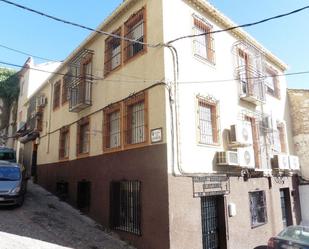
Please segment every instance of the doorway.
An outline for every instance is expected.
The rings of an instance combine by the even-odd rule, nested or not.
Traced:
[[[291,208],[290,193],[290,192],[289,188],[283,188],[281,189],[280,190],[280,198],[281,202],[282,218],[283,226],[284,228],[288,226],[293,225]]]
[[[219,195],[217,196],[209,196],[201,198],[201,207],[202,229],[202,235],[203,249],[226,249],[226,238],[225,211],[224,196]]]

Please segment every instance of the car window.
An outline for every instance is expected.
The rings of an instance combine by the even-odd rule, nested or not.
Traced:
[[[20,173],[20,169],[16,167],[0,167],[0,181],[16,181],[20,179],[21,175]]]
[[[0,160],[3,160],[13,162],[15,161],[15,153],[13,152],[1,152],[0,150]]]
[[[308,244],[309,246],[309,227],[288,227],[288,228],[282,231],[279,235],[279,237],[281,237],[285,239],[292,240],[300,242],[304,244]]]

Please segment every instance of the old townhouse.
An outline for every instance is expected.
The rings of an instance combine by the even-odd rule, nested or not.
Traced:
[[[204,0],[125,0],[97,29],[114,34],[107,36],[94,32],[73,52],[35,94],[37,113],[41,117],[37,153],[37,173],[38,183],[74,205],[104,225],[115,231],[138,248],[150,249],[211,248],[247,249],[266,244],[268,239],[286,226],[300,222],[297,178],[299,164],[293,148],[290,117],[287,105],[285,77],[279,77],[286,69],[286,65],[241,29],[213,34],[208,32],[235,26],[233,22]],[[184,35],[197,35],[202,33],[208,33],[203,35],[172,41]]]
[[[36,96],[33,96],[36,91],[41,87],[44,82],[50,75],[60,64],[60,62],[47,62],[39,64],[35,64],[34,59],[30,56],[24,64],[22,69],[18,72],[19,78],[19,95],[17,107],[17,115],[16,119],[17,123],[17,129],[15,132],[16,143],[14,143],[14,148],[16,149],[17,161],[23,164],[27,169],[27,174],[30,175],[31,169],[36,163],[36,151],[37,147],[36,140],[39,134],[39,125],[42,117],[36,113],[36,104],[38,100]],[[38,124],[34,124],[38,121]]]
[[[307,210],[309,209],[309,166],[308,161],[309,153],[308,155],[309,147],[309,121],[308,123],[309,103],[308,101],[309,97],[309,90],[305,89],[288,89],[288,94],[289,104],[291,111],[292,122],[293,140],[295,148],[296,155],[299,156],[300,166],[301,164],[300,180],[300,184],[299,189],[302,214],[302,222],[309,225],[309,214]]]

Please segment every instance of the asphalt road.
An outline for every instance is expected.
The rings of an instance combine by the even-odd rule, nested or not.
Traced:
[[[0,249],[62,249],[66,248],[83,249],[126,249],[133,248],[124,242],[119,240],[114,234],[108,232],[89,218],[81,214],[66,203],[60,201],[54,196],[37,185],[30,182],[28,184],[28,192],[23,206],[19,208],[0,208]]]

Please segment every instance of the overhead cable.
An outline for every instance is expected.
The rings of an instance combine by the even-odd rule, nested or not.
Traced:
[[[110,80],[102,77],[98,77],[91,75],[86,75],[86,78],[91,79],[95,81],[99,80],[103,80],[109,82],[116,82],[135,83],[156,82],[160,82],[163,80],[154,80],[146,79],[126,80],[128,79],[122,80]],[[63,73],[47,71],[42,69],[34,68],[33,68],[12,63],[0,61],[0,64],[11,66],[19,68],[26,68],[32,70],[43,72],[56,75],[66,76],[74,78],[83,78],[83,77],[68,75]],[[209,83],[226,82],[230,82],[239,80],[239,78],[233,78],[229,79],[210,80],[192,81],[180,81],[177,83],[182,84],[198,84]],[[249,77],[245,78],[246,80],[255,79],[261,79],[277,77],[301,75],[309,74],[309,70],[307,71],[303,71],[288,73],[280,74],[273,76],[263,76]]]
[[[92,31],[100,34],[105,35],[119,39],[133,43],[144,45],[148,47],[152,47],[154,48],[162,45],[160,44],[155,45],[153,44],[147,43],[132,39],[122,36],[112,33],[99,30],[80,24],[70,21],[39,11],[25,6],[20,4],[15,3],[11,1],[5,0],[0,0],[0,1],[14,6],[31,12],[56,21],[60,22],[77,27],[90,31]]]
[[[180,37],[177,38],[166,43],[169,44],[170,44],[180,40],[188,38],[192,38],[200,36],[204,36],[210,34],[214,34],[229,31],[236,29],[248,27],[253,26],[267,22],[272,20],[281,18],[303,11],[307,9],[309,9],[309,5],[289,12],[287,13],[281,14],[258,21],[253,22],[236,26],[233,26],[229,28],[218,30],[207,32],[199,33],[201,34],[188,35]],[[0,0],[2,1],[4,0]]]

